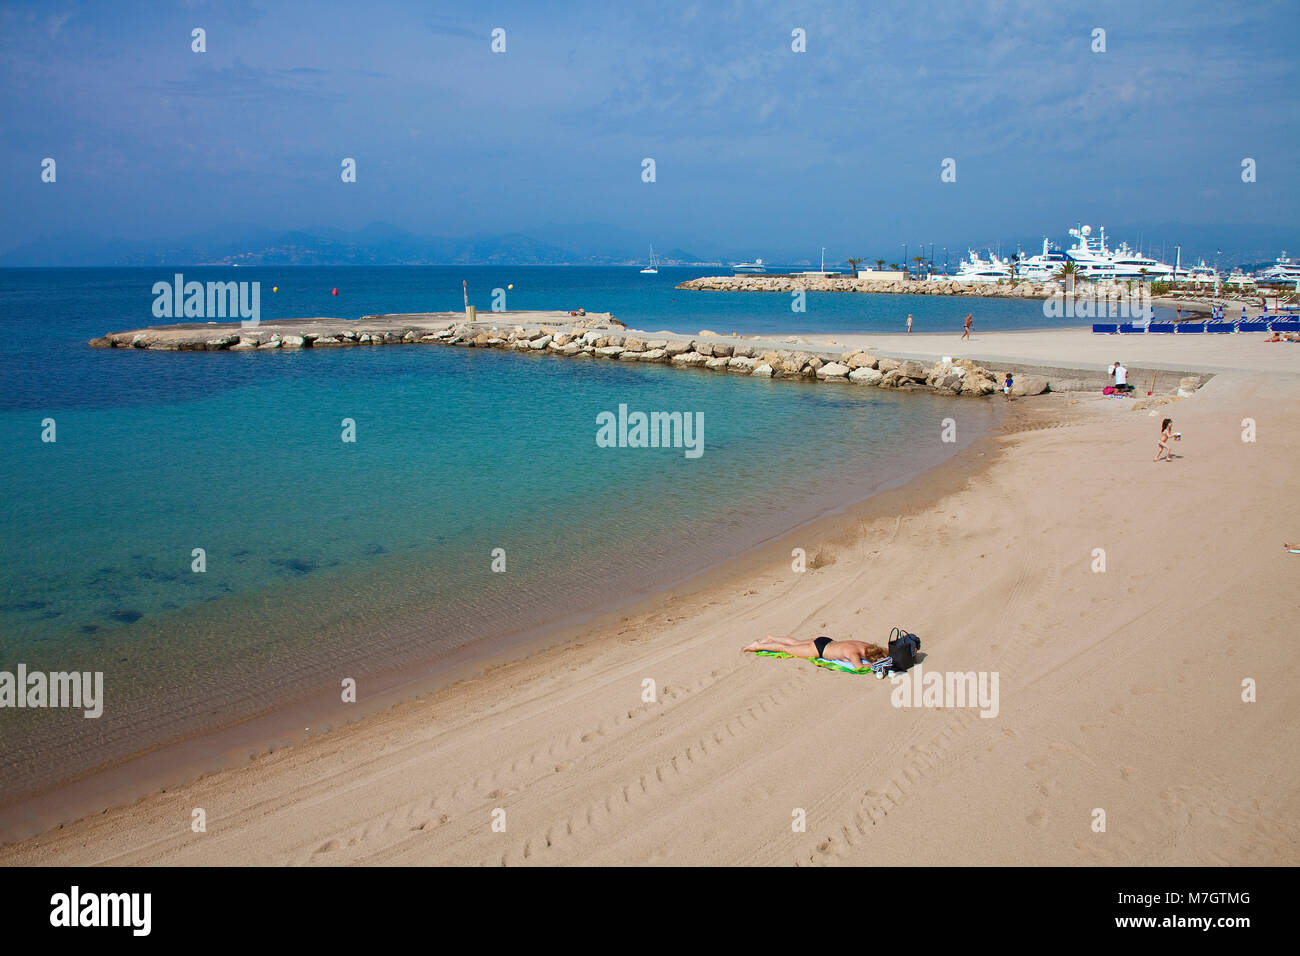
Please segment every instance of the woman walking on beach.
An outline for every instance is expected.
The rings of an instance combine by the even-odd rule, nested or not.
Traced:
[[[970,338],[970,333],[973,320],[973,314],[968,313],[964,321],[964,330],[961,338],[964,340]]]
[[[907,317],[907,333],[911,333],[912,330],[913,320],[912,314],[909,313]]]
[[[1176,437],[1172,430],[1172,419],[1166,418],[1162,423],[1157,453],[1153,461],[1159,461],[1162,453],[1166,456],[1166,461],[1172,461],[1172,453],[1168,443]]]

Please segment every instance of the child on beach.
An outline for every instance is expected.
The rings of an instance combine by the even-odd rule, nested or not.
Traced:
[[[1014,385],[1012,373],[1008,371],[1006,374],[1003,389],[1006,400],[1010,402],[1013,385]]]
[[[754,642],[743,648],[742,652],[766,651],[787,653],[792,656],[807,659],[844,660],[856,669],[862,667],[864,662],[873,663],[888,656],[888,651],[876,645],[854,640],[836,641],[824,636],[805,641],[790,637],[776,638],[767,634],[763,640]]]
[[[1166,461],[1172,461],[1172,453],[1168,443],[1172,440],[1180,440],[1181,434],[1172,432],[1172,419],[1167,418],[1162,421],[1161,434],[1158,443],[1158,447],[1157,454],[1153,461],[1159,461],[1162,453],[1166,455]]]

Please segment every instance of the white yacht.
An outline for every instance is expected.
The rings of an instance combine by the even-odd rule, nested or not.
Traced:
[[[752,262],[745,262],[737,263],[732,266],[733,272],[739,274],[743,273],[756,274],[766,273],[766,267],[762,258],[757,258]]]
[[[1292,284],[1300,281],[1300,260],[1288,258],[1284,250],[1281,255],[1269,268],[1257,273],[1255,277],[1258,282],[1269,284]]]
[[[1202,285],[1215,286],[1220,280],[1217,270],[1210,266],[1202,259],[1197,265],[1176,274],[1175,278],[1179,281],[1199,286]]]
[[[653,251],[653,245],[650,243],[650,253],[649,264],[641,270],[641,274],[658,274],[658,261]]]
[[[1104,227],[1100,227],[1098,236],[1094,238],[1090,225],[1069,229],[1069,234],[1075,238],[1075,244],[1064,253],[1075,265],[1081,278],[1090,279],[1130,279],[1134,278],[1169,279],[1173,277],[1174,268],[1134,251],[1123,242],[1116,250],[1107,249]]]
[[[1042,252],[1031,257],[1018,258],[1014,266],[1015,278],[1039,282],[1051,281],[1068,260],[1063,252],[1053,249],[1049,240],[1044,238]]]
[[[930,276],[935,281],[980,282],[993,283],[1002,280],[1012,279],[1012,269],[1009,264],[990,251],[989,260],[985,260],[972,250],[968,250],[968,259],[961,261],[957,274],[950,276]]]
[[[1228,286],[1235,287],[1244,291],[1252,290],[1256,288],[1256,279],[1244,273],[1240,268],[1236,268],[1226,277],[1222,280],[1224,286]]]

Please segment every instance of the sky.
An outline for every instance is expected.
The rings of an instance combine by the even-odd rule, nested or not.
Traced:
[[[279,2],[82,2],[0,3],[0,169],[4,215],[0,252],[42,236],[74,232],[132,239],[175,238],[249,228],[357,230],[377,221],[433,237],[524,231],[548,223],[606,223],[641,232],[660,249],[704,244],[773,259],[793,252],[901,256],[901,242],[991,242],[1005,236],[1064,235],[1080,221],[1134,229],[1148,223],[1289,227],[1297,222],[1300,169],[1300,3],[1100,2],[708,3]],[[342,159],[356,160],[356,183],[341,181]],[[56,160],[56,182],[42,182],[42,160]],[[206,52],[192,51],[194,28],[206,31]],[[955,182],[941,181],[944,159],[955,160]],[[1255,182],[1241,180],[1246,158],[1255,160]],[[505,53],[491,50],[495,29],[504,30]],[[642,181],[645,158],[655,161],[655,182]],[[793,50],[795,29],[807,38],[804,52]]]

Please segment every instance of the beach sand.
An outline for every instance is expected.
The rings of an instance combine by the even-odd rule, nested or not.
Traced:
[[[1003,429],[913,482],[803,529],[613,623],[574,634],[570,641],[329,733],[0,850],[0,864],[651,864],[746,865],[1295,864],[1300,861],[1300,650],[1295,637],[1300,559],[1280,547],[1300,537],[1295,497],[1300,489],[1300,347],[1234,340],[1120,339],[1067,332],[981,334],[963,348],[955,336],[853,336],[890,354],[940,355],[1104,368],[1112,359],[1220,373],[1192,397],[1138,412],[1129,401],[1072,393],[1011,402]],[[764,633],[885,640],[895,624],[922,637],[925,672],[997,672],[997,716],[981,717],[977,708],[895,708],[891,683],[739,651]],[[1168,414],[1183,435],[1173,463],[1152,463],[1161,418]],[[810,570],[794,573],[790,553],[806,548]],[[206,811],[206,833],[191,832],[193,809]],[[1255,420],[1257,441],[1242,441],[1244,418]],[[1256,702],[1242,701],[1245,680],[1256,681]],[[643,700],[645,679],[654,680],[655,701]],[[504,832],[493,831],[495,809],[504,810]],[[806,832],[791,826],[803,810]]]

